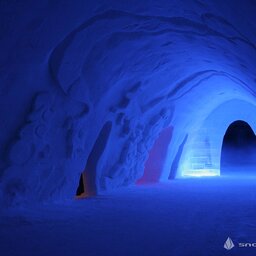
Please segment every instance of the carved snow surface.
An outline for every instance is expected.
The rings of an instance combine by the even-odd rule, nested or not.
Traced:
[[[210,131],[220,138],[224,133],[224,127],[212,121],[225,119],[224,115],[234,118],[249,118],[253,126],[252,114],[255,106],[255,65],[256,59],[255,14],[255,3],[246,0],[242,7],[234,2],[231,9],[228,1],[149,1],[86,1],[78,0],[61,3],[53,1],[15,4],[10,1],[1,1],[0,6],[0,50],[0,202],[11,204],[35,201],[73,199],[82,173],[91,177],[87,190],[96,195],[118,187],[135,183],[144,174],[144,166],[150,151],[163,129],[174,127],[162,168],[158,175],[160,180],[181,176],[183,169],[189,166],[185,161],[194,157],[190,147],[193,143],[193,135],[197,138],[198,131]],[[219,146],[209,140],[209,144],[215,151],[209,148],[209,158],[218,162]],[[241,105],[250,105],[250,115],[243,115]],[[222,106],[229,101],[229,112]],[[231,109],[240,109],[239,116]],[[216,108],[221,108],[217,115],[213,114]],[[242,10],[250,10],[247,15],[243,15]]]

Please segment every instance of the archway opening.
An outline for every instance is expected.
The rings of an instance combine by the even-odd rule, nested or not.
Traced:
[[[167,155],[168,147],[172,138],[173,128],[174,127],[170,126],[161,131],[161,132],[149,152],[148,158],[145,163],[143,176],[137,181],[137,184],[155,183],[159,181],[161,174],[163,170]]]
[[[83,198],[97,195],[98,192],[97,179],[98,166],[102,156],[106,149],[107,145],[110,135],[112,127],[112,123],[111,121],[107,121],[103,126],[99,133],[99,134],[89,155],[87,161],[84,171],[81,174],[79,179],[79,183],[76,192],[76,198]]]
[[[255,170],[256,162],[256,137],[252,129],[249,124],[243,121],[239,120],[232,123],[228,128],[226,132],[223,140],[221,158],[221,175],[232,175],[236,174],[243,175],[247,173],[254,174],[256,175],[256,168]]]

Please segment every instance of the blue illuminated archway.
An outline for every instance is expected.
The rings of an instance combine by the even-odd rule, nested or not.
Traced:
[[[186,133],[184,133],[184,137],[180,137],[181,145],[174,141],[170,146],[169,155],[172,151],[174,152],[171,160],[167,160],[165,168],[165,172],[162,176],[162,180],[166,179],[168,170],[168,176],[178,151],[181,151],[178,163],[175,177],[194,177],[215,176],[219,176],[221,173],[220,168],[222,144],[224,136],[230,124],[237,120],[242,120],[248,123],[254,132],[256,131],[256,120],[255,115],[256,111],[256,107],[252,102],[239,99],[235,99],[224,102],[217,107],[207,116],[200,121],[197,120],[188,130],[186,141],[182,147],[182,150],[179,150]],[[177,133],[173,135],[177,138],[179,138]],[[176,148],[171,148],[176,144]]]
[[[255,115],[256,111],[256,107],[253,105],[244,101],[238,100],[231,100],[223,104],[214,110],[208,118],[206,118],[199,129],[194,131],[189,134],[188,141],[185,146],[179,168],[178,175],[183,177],[190,176],[220,176],[220,168],[221,150],[224,136],[230,124],[237,120],[242,120],[248,123],[252,128],[255,133],[256,129],[256,120]]]

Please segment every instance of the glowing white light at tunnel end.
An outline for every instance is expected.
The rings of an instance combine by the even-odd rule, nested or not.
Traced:
[[[219,177],[220,175],[220,171],[217,169],[189,169],[191,170],[186,170],[186,171],[182,173],[181,178],[191,178],[196,177],[194,178],[207,177]]]

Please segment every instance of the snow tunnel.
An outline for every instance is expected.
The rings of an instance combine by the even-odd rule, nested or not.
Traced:
[[[7,218],[0,216],[0,251],[4,256],[22,252],[26,255],[48,254],[65,255],[202,255],[202,251],[209,255],[224,255],[223,242],[233,239],[234,245],[240,239],[254,243],[256,223],[255,191],[256,175],[256,71],[256,0],[53,0],[30,0],[22,1],[0,0],[0,214],[10,211]],[[30,218],[17,217],[24,210]],[[40,208],[49,212],[49,222]],[[240,255],[235,245],[234,254]],[[55,226],[62,227],[57,234]],[[249,232],[246,238],[245,227]]]
[[[221,1],[205,3],[198,1],[171,1],[160,0],[159,7],[152,3],[130,0],[135,4],[117,2],[93,1],[85,2],[78,0],[75,4],[67,2],[63,11],[58,3],[49,13],[50,6],[41,9],[45,12],[40,13],[36,1],[31,5],[11,6],[6,2],[1,6],[3,23],[2,32],[4,38],[1,58],[1,112],[0,157],[1,199],[14,202],[63,199],[84,195],[93,196],[130,184],[168,181],[176,178],[214,176],[221,175],[222,144],[226,132],[232,123],[238,120],[246,121],[255,132],[255,77],[253,68],[255,64],[255,38],[253,21],[255,17],[254,12],[248,14],[245,20],[240,14],[241,4],[234,3],[230,12],[230,3]],[[13,20],[7,17],[10,7],[28,19],[18,16]],[[249,10],[254,10],[253,4],[249,1],[242,5]]]

